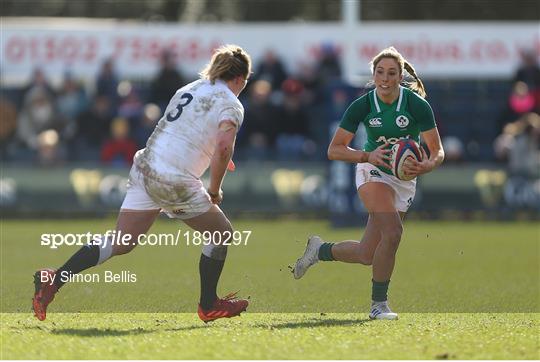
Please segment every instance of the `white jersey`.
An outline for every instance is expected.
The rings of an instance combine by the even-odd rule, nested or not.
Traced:
[[[165,112],[148,140],[145,148],[137,152],[134,163],[144,175],[165,183],[175,183],[180,182],[186,178],[200,178],[209,166],[216,147],[216,140],[219,126],[222,121],[227,120],[233,121],[239,129],[243,120],[244,110],[243,106],[234,94],[223,81],[218,80],[213,84],[207,80],[197,80],[179,89],[172,98]]]

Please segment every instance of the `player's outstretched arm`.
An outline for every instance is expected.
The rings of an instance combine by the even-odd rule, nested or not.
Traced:
[[[236,127],[233,121],[223,121],[222,126],[225,122],[225,127],[220,127],[217,137],[216,148],[210,164],[210,183],[208,189],[212,202],[217,204],[221,202],[222,195],[221,188],[225,173],[232,156],[234,148],[236,136]]]

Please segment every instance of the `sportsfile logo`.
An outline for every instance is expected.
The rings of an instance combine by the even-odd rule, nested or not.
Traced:
[[[369,120],[368,123],[370,127],[382,127],[382,119],[380,118],[373,118]]]
[[[41,235],[40,244],[51,249],[56,249],[61,246],[75,246],[96,245],[101,248],[105,248],[109,245],[113,245],[128,246],[132,245],[151,246],[175,246],[185,244],[188,246],[193,245],[197,246],[216,245],[246,245],[251,235],[252,230],[239,230],[219,232],[204,231],[204,232],[188,230],[184,231],[178,229],[176,233],[143,234],[139,235],[135,238],[130,234],[117,230],[109,230],[103,234],[93,234],[89,232],[76,234],[72,233],[63,234],[59,233],[45,233]]]

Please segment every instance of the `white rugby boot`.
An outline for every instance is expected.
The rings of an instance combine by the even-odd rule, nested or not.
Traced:
[[[319,249],[323,242],[319,236],[310,236],[307,242],[305,251],[302,257],[297,260],[293,268],[293,274],[295,279],[300,279],[307,271],[309,267],[315,264],[319,261],[318,256]]]
[[[371,311],[369,315],[369,318],[373,320],[374,319],[393,320],[397,320],[398,318],[398,314],[391,311],[388,305],[387,301],[381,302],[374,302],[373,300],[371,307]]]

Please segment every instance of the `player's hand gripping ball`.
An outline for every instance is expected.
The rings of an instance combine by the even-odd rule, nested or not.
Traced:
[[[406,181],[414,179],[417,175],[409,175],[404,173],[403,167],[406,160],[410,157],[419,162],[422,160],[422,153],[418,144],[414,140],[406,139],[402,139],[393,145],[391,149],[391,158],[392,172],[398,179]]]

